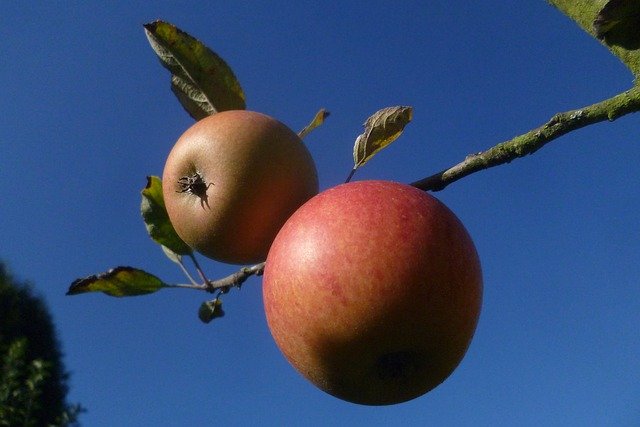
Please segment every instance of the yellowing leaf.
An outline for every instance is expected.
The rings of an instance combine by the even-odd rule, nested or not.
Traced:
[[[399,137],[403,131],[405,126],[411,121],[413,111],[411,107],[405,106],[398,106],[394,107],[389,107],[378,111],[367,119],[364,125],[365,129],[363,133],[356,138],[353,154],[354,160],[354,169],[363,165],[375,155],[379,151],[387,146]]]
[[[130,267],[122,266],[111,269],[106,272],[75,280],[70,286],[67,295],[73,295],[90,292],[102,292],[108,295],[116,297],[134,296],[147,294],[155,292],[167,285],[155,276],[142,270],[137,269]]]
[[[300,136],[298,137],[303,138],[316,128],[323,124],[324,120],[330,115],[329,111],[324,109],[320,109],[316,114],[311,122],[297,134]]]
[[[189,81],[175,75],[172,75],[171,80],[171,89],[183,107],[189,114],[193,118],[197,121],[216,113],[215,108],[211,104],[203,92],[199,90],[196,86]]]
[[[149,176],[147,179],[147,185],[141,192],[142,197],[141,206],[141,213],[147,230],[150,236],[154,241],[178,255],[187,255],[192,254],[192,250],[177,234],[169,219],[164,202],[162,190],[162,183],[160,178],[156,176]]]
[[[144,25],[146,35],[151,46],[159,58],[162,65],[172,73],[171,88],[182,105],[193,118],[197,120],[220,111],[246,109],[244,94],[240,85],[232,70],[223,59],[201,42],[173,25],[162,21],[156,21]]]

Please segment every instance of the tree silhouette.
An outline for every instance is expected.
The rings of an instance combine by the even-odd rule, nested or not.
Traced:
[[[67,425],[76,424],[77,415],[82,411],[79,405],[70,405],[66,402],[68,375],[62,361],[62,356],[54,325],[45,302],[35,294],[29,284],[16,282],[7,270],[5,264],[0,262],[0,426],[34,426]]]

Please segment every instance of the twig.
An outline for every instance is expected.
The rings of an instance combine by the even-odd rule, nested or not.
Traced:
[[[265,265],[267,263],[263,262],[262,263],[247,267],[243,267],[239,271],[221,279],[213,280],[208,280],[202,284],[167,284],[165,287],[191,289],[205,291],[212,293],[218,291],[222,293],[226,293],[233,287],[240,287],[250,276],[259,276],[263,274]]]
[[[551,141],[567,133],[589,125],[607,120],[612,121],[627,114],[640,111],[640,87],[634,87],[629,90],[606,100],[579,109],[557,114],[541,126],[517,137],[497,145],[483,152],[467,156],[465,160],[450,168],[410,184],[425,191],[439,191],[456,181],[473,173],[509,162],[513,160],[533,153]],[[196,263],[197,268],[204,280],[204,284],[176,285],[171,286],[176,287],[203,290],[211,293],[215,292],[226,293],[233,287],[239,287],[250,277],[254,275],[259,276],[264,273],[265,262],[253,266],[243,267],[237,272],[218,280],[207,280]]]
[[[193,253],[190,253],[189,255],[200,277],[203,281],[205,283],[209,282],[205,275],[203,270],[200,266],[199,263]]]
[[[198,286],[197,282],[195,280],[189,272],[183,262],[181,257],[179,257],[177,263],[180,268],[185,275],[193,285]]]
[[[213,293],[216,290],[220,290],[225,294],[231,287],[239,287],[250,277],[254,275],[259,276],[263,274],[265,265],[267,263],[263,262],[262,263],[248,267],[244,267],[237,272],[230,275],[224,278],[215,280],[208,281],[206,284],[206,290]]]
[[[466,176],[479,171],[510,162],[515,159],[531,154],[538,150],[551,141],[569,132],[589,125],[607,120],[612,121],[627,114],[640,111],[640,88],[636,86],[629,90],[608,99],[583,108],[554,115],[549,121],[539,127],[505,142],[499,144],[483,152],[467,156],[465,160],[454,166],[426,178],[410,184],[422,190],[440,191],[452,183]]]

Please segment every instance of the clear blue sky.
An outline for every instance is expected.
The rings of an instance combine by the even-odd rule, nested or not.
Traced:
[[[532,156],[463,179],[437,195],[462,219],[476,242],[484,270],[484,305],[476,336],[462,364],[444,384],[419,399],[392,407],[365,407],[342,402],[312,387],[287,364],[269,335],[261,303],[260,279],[253,279],[224,298],[227,317],[205,326],[196,317],[197,307],[209,295],[187,290],[166,290],[151,296],[117,300],[101,294],[65,297],[67,287],[74,279],[124,264],[143,268],[171,282],[184,282],[182,274],[147,236],[139,213],[140,191],[148,174],[161,175],[166,155],[177,138],[192,122],[169,91],[169,73],[160,66],[146,40],[141,24],[160,18],[176,24],[213,48],[232,66],[245,91],[249,108],[271,114],[299,131],[322,106],[332,113],[326,124],[306,138],[318,166],[322,189],[341,183],[351,167],[351,148],[365,118],[381,107],[401,104],[414,106],[414,119],[401,138],[358,172],[355,179],[378,178],[410,182],[457,163],[466,156],[541,125],[555,113],[591,104],[631,87],[633,77],[613,56],[545,1],[478,2],[287,2],[3,2],[0,24],[0,78],[0,255],[18,278],[31,281],[49,303],[72,377],[70,398],[89,408],[81,419],[86,426],[283,425],[442,425],[461,426],[638,425],[640,421],[640,292],[640,223],[638,115],[592,126],[561,138]],[[222,277],[236,269],[201,259],[209,276]]]

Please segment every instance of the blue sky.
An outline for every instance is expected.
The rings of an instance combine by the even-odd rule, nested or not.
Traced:
[[[147,236],[138,208],[146,174],[160,175],[170,147],[192,121],[169,91],[169,73],[160,66],[146,40],[141,24],[160,18],[176,24],[218,52],[234,70],[246,93],[248,108],[274,116],[299,131],[322,106],[332,113],[325,125],[305,139],[317,163],[322,189],[340,183],[351,169],[351,147],[367,116],[386,105],[413,105],[415,117],[401,138],[360,170],[355,179],[377,178],[411,182],[457,163],[465,157],[541,125],[554,114],[600,101],[632,86],[632,76],[609,52],[543,0],[524,2],[485,1],[481,2],[290,2],[5,2],[0,20],[1,61],[0,146],[0,255],[18,278],[31,281],[50,306],[72,376],[70,400],[80,402],[90,410],[80,418],[86,426],[281,425],[536,425],[636,425],[640,420],[640,295],[637,289],[640,266],[638,115],[592,126],[562,137],[532,156],[466,178],[436,194],[464,221],[478,248],[484,272],[484,304],[476,336],[462,364],[442,386],[414,401],[390,407],[365,407],[342,402],[312,387],[289,366],[273,343],[264,319],[259,278],[224,297],[226,317],[205,326],[196,319],[197,308],[208,295],[189,290],[168,290],[146,297],[115,299],[101,294],[65,297],[70,281],[120,265],[136,265],[172,282],[184,282],[182,274]],[[200,258],[209,277],[221,277],[237,269]]]

